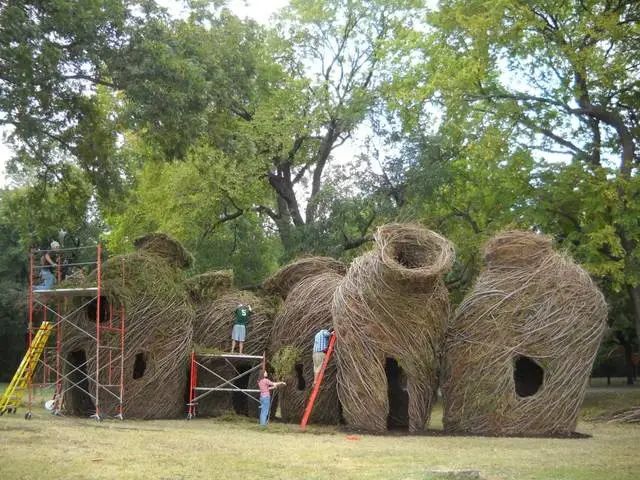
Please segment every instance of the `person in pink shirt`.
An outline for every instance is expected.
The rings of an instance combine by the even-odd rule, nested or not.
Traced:
[[[271,397],[270,391],[280,386],[285,386],[286,382],[272,382],[268,377],[268,372],[264,370],[263,378],[258,381],[258,385],[260,392],[260,425],[266,426],[269,416]]]

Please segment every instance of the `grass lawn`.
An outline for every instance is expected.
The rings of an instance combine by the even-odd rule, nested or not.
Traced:
[[[30,421],[25,421],[21,411],[16,415],[6,415],[0,418],[0,479],[99,479],[106,478],[193,479],[197,478],[244,479],[298,478],[311,479],[518,479],[617,479],[640,479],[640,425],[624,425],[588,420],[602,414],[632,405],[640,405],[640,388],[617,386],[608,387],[593,383],[586,400],[578,430],[592,437],[583,439],[496,438],[427,436],[392,436],[350,435],[333,427],[311,427],[307,433],[300,433],[296,426],[273,423],[263,430],[254,421],[244,418],[144,421],[129,420],[122,422],[111,420],[100,423],[84,418],[52,417],[39,407]],[[437,408],[434,414],[434,428],[441,426],[441,409]]]

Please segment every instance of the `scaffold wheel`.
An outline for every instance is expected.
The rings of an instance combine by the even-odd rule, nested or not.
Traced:
[[[27,420],[31,420],[32,416],[32,413],[30,412],[26,412],[24,417],[26,421]]]
[[[186,418],[188,419],[186,420],[191,420],[193,417],[192,413],[188,413]]]

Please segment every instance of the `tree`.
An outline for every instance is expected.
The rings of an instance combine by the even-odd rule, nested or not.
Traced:
[[[19,231],[6,217],[7,210],[6,198],[11,194],[3,190],[0,194],[0,324],[0,380],[7,382],[18,364],[25,345],[26,324],[25,294],[23,287],[28,278],[28,261],[21,244]]]
[[[260,282],[276,265],[280,253],[278,237],[264,232],[262,223],[255,212],[244,212],[238,204],[249,204],[263,192],[252,190],[252,186],[264,189],[262,184],[254,181],[254,174],[235,165],[221,152],[205,145],[191,150],[188,158],[181,162],[168,163],[153,161],[153,151],[147,151],[143,143],[130,139],[127,154],[143,164],[136,176],[136,182],[120,205],[106,212],[106,220],[111,228],[107,238],[110,250],[119,253],[130,250],[135,238],[150,231],[161,231],[169,233],[182,242],[195,256],[194,272],[201,272],[211,269],[234,268],[236,282],[240,285],[254,285]],[[240,177],[243,172],[248,178]],[[217,156],[217,161],[211,160]]]
[[[417,36],[413,46],[425,54],[404,82],[413,86],[413,94],[403,104],[423,113],[423,102],[432,100],[443,108],[446,122],[471,132],[490,124],[508,138],[513,150],[519,144],[549,159],[556,159],[556,165],[540,162],[534,171],[538,174],[532,185],[538,187],[534,201],[539,213],[532,224],[558,236],[592,272],[611,281],[613,290],[626,292],[634,309],[636,332],[640,335],[640,278],[638,274],[640,227],[638,220],[638,141],[640,134],[638,119],[639,79],[636,68],[640,63],[640,4],[632,1],[589,0],[561,2],[507,0],[498,2],[446,0],[426,18],[432,29],[429,34]],[[558,154],[570,158],[570,164],[557,164]],[[468,121],[469,117],[476,119],[479,113],[482,118],[473,125]]]
[[[105,108],[104,96],[94,95],[99,87],[113,88],[106,67],[118,55],[120,46],[125,42],[131,27],[138,21],[133,13],[137,4],[120,0],[86,3],[79,8],[78,2],[70,0],[54,0],[46,2],[19,0],[10,0],[0,11],[0,125],[8,126],[16,153],[14,164],[15,169],[27,167],[44,183],[63,178],[70,159],[74,160],[103,192],[118,180],[118,169],[109,162],[114,158],[110,155],[116,138],[111,111]]]
[[[256,157],[264,168],[264,175],[273,193],[273,202],[255,204],[254,210],[269,217],[276,224],[286,253],[290,256],[301,250],[313,249],[313,243],[308,243],[322,228],[327,219],[320,216],[320,203],[327,195],[322,192],[326,168],[331,162],[334,150],[347,141],[362,122],[373,103],[382,80],[382,44],[392,36],[394,24],[403,22],[410,10],[408,6],[401,8],[394,2],[330,0],[298,0],[282,13],[277,36],[273,37],[268,52],[279,68],[272,69],[269,83],[273,88],[256,97],[256,103],[246,124],[238,127],[255,146]],[[356,240],[345,237],[342,248],[360,245],[369,233],[364,230]]]

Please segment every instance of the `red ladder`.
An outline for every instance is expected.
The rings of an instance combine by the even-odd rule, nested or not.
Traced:
[[[300,426],[302,430],[305,430],[311,413],[323,379],[329,361],[333,352],[336,339],[335,332],[330,338],[328,347],[320,370],[303,415]]]

